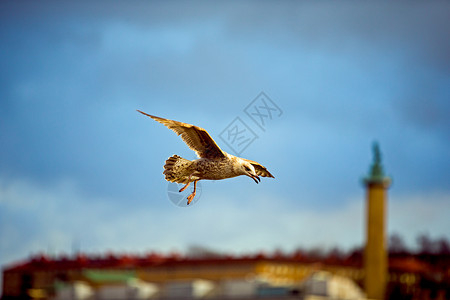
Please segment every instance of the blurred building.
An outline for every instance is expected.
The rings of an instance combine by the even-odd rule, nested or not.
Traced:
[[[164,256],[153,253],[142,257],[125,255],[120,256],[92,257],[81,255],[71,258],[51,259],[43,255],[34,257],[25,262],[6,268],[3,273],[3,299],[33,298],[38,299],[178,299],[223,298],[250,299],[261,297],[268,299],[272,297],[298,298],[309,295],[323,296],[337,288],[330,288],[334,283],[330,283],[327,289],[326,281],[331,280],[332,274],[361,281],[363,275],[361,268],[347,263],[331,266],[321,265],[293,256],[267,257],[263,255],[240,257],[189,258],[176,255]],[[328,270],[328,277],[314,275],[319,270]],[[353,280],[346,279],[353,284],[353,289],[360,289]],[[357,299],[340,297],[340,299]],[[317,288],[321,283],[323,288]]]
[[[261,254],[250,256],[184,257],[176,254],[168,255],[150,253],[142,256],[122,255],[109,255],[98,257],[88,256],[81,254],[71,257],[50,258],[44,255],[35,256],[23,262],[6,267],[3,271],[3,299],[240,299],[303,299],[307,300],[320,299],[365,299],[362,290],[365,275],[361,253],[338,259],[331,257],[320,259],[312,259],[299,253],[288,255],[279,254],[270,256]],[[412,258],[403,258],[399,257],[390,261],[387,290],[392,299],[445,299],[445,288],[448,284],[450,269],[445,273],[438,273],[427,264]],[[434,292],[424,284],[431,278],[439,278],[444,281],[440,290]]]

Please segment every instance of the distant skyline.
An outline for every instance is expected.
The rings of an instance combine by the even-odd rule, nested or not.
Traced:
[[[71,253],[74,245],[85,253],[168,251],[184,251],[194,244],[220,251],[237,253],[319,247],[326,249],[335,246],[347,249],[364,244],[365,191],[361,182],[372,162],[372,142],[379,141],[385,173],[394,179],[388,195],[388,234],[399,233],[411,247],[419,234],[428,233],[433,238],[450,237],[450,40],[449,1],[351,2],[225,2],[111,2],[99,1],[68,3],[52,1],[29,2],[1,1],[0,9],[0,266],[16,261],[38,252]],[[138,113],[135,109],[205,128],[224,151],[233,153],[234,146],[225,142],[227,131],[239,120],[251,129],[250,144],[238,146],[240,155],[264,164],[275,177],[256,185],[250,178],[237,178],[220,181],[202,181],[202,194],[191,208],[178,207],[169,200],[168,185],[162,173],[165,160],[174,153],[191,160],[196,156],[172,131]],[[261,127],[245,110],[262,91],[282,112]]]

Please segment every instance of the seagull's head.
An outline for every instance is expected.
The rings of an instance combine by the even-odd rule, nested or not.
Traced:
[[[242,161],[241,166],[240,165],[242,174],[250,177],[258,184],[260,182],[260,178],[257,175],[255,169],[252,164],[246,161]]]

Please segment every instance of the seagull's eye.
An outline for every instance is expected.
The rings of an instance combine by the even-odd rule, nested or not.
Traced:
[[[250,171],[250,167],[249,169],[246,165],[245,168],[245,170],[248,171]]]

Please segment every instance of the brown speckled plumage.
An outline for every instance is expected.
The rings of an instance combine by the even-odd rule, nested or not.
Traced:
[[[275,178],[264,166],[257,162],[237,157],[222,151],[205,129],[189,124],[153,116],[139,110],[137,111],[161,123],[179,135],[192,151],[196,152],[199,159],[191,161],[175,155],[166,160],[163,173],[167,181],[187,184],[180,191],[180,192],[187,188],[190,183],[194,181],[194,190],[192,194],[188,196],[188,204],[192,201],[196,192],[196,184],[198,180],[219,180],[244,175],[251,177],[257,184],[260,180],[258,176]]]

